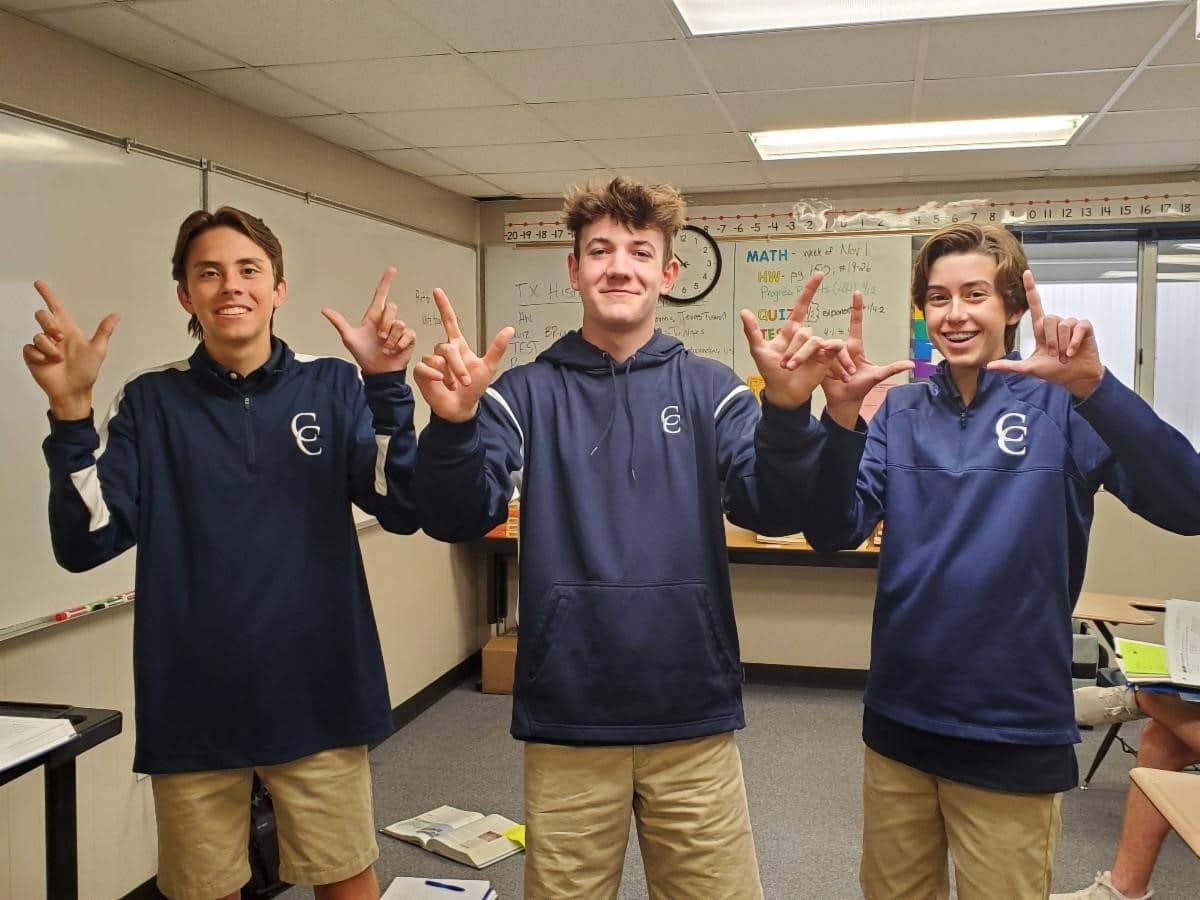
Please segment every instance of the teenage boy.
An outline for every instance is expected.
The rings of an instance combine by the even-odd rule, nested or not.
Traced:
[[[917,255],[911,299],[924,313],[930,338],[945,359],[930,382],[893,388],[867,428],[859,417],[867,368],[861,365],[851,382],[825,381],[827,440],[805,532],[814,547],[827,550],[856,546],[881,518],[887,521],[874,614],[870,673],[865,698],[864,843],[860,882],[868,900],[947,896],[947,848],[953,857],[959,898],[1046,898],[1060,822],[1060,794],[1077,783],[1071,679],[1070,615],[1081,586],[1095,493],[1103,486],[1139,514],[1174,532],[1200,532],[1200,475],[1193,447],[1102,366],[1090,323],[1044,313],[1020,243],[1001,227],[953,225],[934,234]],[[1017,322],[1029,308],[1036,345],[1024,361],[1013,352]]]
[[[126,383],[99,429],[92,422],[92,390],[118,318],[110,314],[89,340],[46,284],[35,284],[47,307],[35,315],[41,330],[24,349],[25,362],[50,401],[50,434],[43,447],[50,471],[50,526],[56,558],[69,571],[86,571],[137,544],[135,623],[136,771],[151,774],[159,845],[158,885],[165,895],[182,900],[234,899],[250,876],[247,854],[252,774],[257,771],[273,795],[278,824],[282,880],[313,885],[320,900],[379,898],[367,745],[392,733],[383,661],[352,516],[352,501],[396,533],[417,528],[408,489],[415,456],[412,395],[403,375],[415,339],[386,298],[395,269],[386,272],[360,325],[351,327],[334,309],[323,310],[363,372],[338,358],[301,358],[271,332],[273,315],[287,295],[280,242],[261,220],[229,207],[190,214],[180,227],[172,263],[178,298],[200,343],[189,359],[138,375]]]
[[[1121,685],[1112,687],[1083,687],[1075,691],[1076,722],[1080,724],[1106,727],[1115,723],[1150,717],[1140,736],[1137,757],[1138,766],[1175,771],[1200,763],[1200,704],[1186,701],[1175,695]],[[1128,790],[1120,837],[1112,870],[1098,873],[1092,884],[1077,892],[1050,895],[1052,900],[1147,900],[1154,895],[1150,881],[1162,845],[1170,829],[1168,821],[1137,787],[1131,784]]]
[[[842,348],[841,342],[816,340],[801,324],[820,279],[809,281],[782,333],[767,342],[750,312],[741,312],[750,351],[766,384],[762,405],[729,367],[689,353],[679,341],[655,330],[655,309],[678,275],[671,241],[683,221],[684,204],[676,189],[617,178],[606,185],[571,189],[564,214],[575,241],[567,271],[582,301],[583,326],[555,342],[532,363],[509,369],[492,385],[513,330],[503,329],[482,358],[470,351],[444,292],[434,291],[448,338],[414,367],[414,378],[434,413],[419,442],[415,493],[425,532],[447,541],[473,540],[504,519],[517,472],[521,475],[520,638],[513,695],[512,735],[524,742],[524,788],[528,838],[524,888],[526,898],[616,898],[633,810],[651,898],[762,898],[735,730],[744,727],[738,644],[731,597],[723,517],[770,535],[802,528],[805,494],[822,440],[822,429],[809,413],[809,398]],[[791,369],[780,365],[789,347],[797,352]]]

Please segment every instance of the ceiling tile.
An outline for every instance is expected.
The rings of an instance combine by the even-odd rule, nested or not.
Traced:
[[[1136,67],[1178,14],[1178,8],[1146,7],[1135,9],[1077,11],[1064,13],[988,16],[931,22],[924,77],[937,78],[1127,68]]]
[[[262,74],[257,70],[245,68],[193,72],[188,74],[188,78],[206,86],[222,96],[246,106],[275,117],[289,117],[327,114],[336,112],[335,108],[307,96]]]
[[[515,50],[672,39],[682,33],[662,3],[649,3],[644,0],[608,0],[600,4],[592,0],[525,0],[519,3],[482,3],[477,0],[395,0],[397,5],[462,52]]]
[[[404,147],[406,142],[379,131],[349,114],[331,115],[293,118],[288,120],[293,124],[336,144],[359,150],[375,150]]]
[[[674,135],[728,131],[729,126],[713,98],[708,93],[679,96],[577,101],[535,104],[534,110],[554,124],[568,137],[575,139],[593,139]]]
[[[732,116],[737,127],[745,131],[859,125],[908,119],[913,87],[912,81],[892,84],[837,86],[795,90],[741,92],[720,94],[720,98]]]
[[[102,3],[94,0],[90,3],[86,0],[5,0],[0,3],[0,8],[15,11],[33,11],[76,6],[98,6]]]
[[[153,65],[172,72],[183,72],[237,66],[237,61],[175,34],[120,7],[114,6],[99,6],[37,14],[33,18],[52,29],[74,36],[125,58]]]
[[[1139,143],[1089,144],[1068,148],[1061,161],[1061,168],[1135,167],[1139,168],[1156,167],[1194,167],[1200,164],[1200,140],[1192,141],[1182,141]]]
[[[1154,66],[1174,64],[1200,63],[1200,41],[1195,38],[1196,29],[1192,20],[1186,20],[1167,44],[1151,62]]]
[[[583,169],[599,167],[599,162],[573,142],[554,142],[550,143],[527,143],[498,146],[450,147],[438,149],[436,155],[466,171],[478,173],[519,173],[523,172]]]
[[[445,176],[431,176],[426,180],[448,190],[470,197],[498,197],[507,196],[505,191],[476,176],[470,175],[449,175]]]
[[[1086,135],[1080,145],[1093,144],[1169,141],[1175,140],[1200,141],[1200,108],[1163,111],[1111,112],[1103,116]],[[1200,94],[1195,100],[1200,103]]]
[[[594,181],[601,182],[610,180],[615,173],[607,169],[592,169],[588,170],[512,173],[489,175],[489,180],[512,194],[531,197],[561,198],[569,186]]]
[[[326,0],[161,0],[154,2],[126,3],[148,18],[255,66],[411,56],[448,52],[448,47],[386,0],[354,0],[353,4]]]
[[[800,183],[819,187],[824,186],[853,184],[866,179],[874,182],[883,179],[902,181],[907,172],[909,155],[869,156],[830,159],[778,160],[763,162],[762,167],[770,184],[793,184]]]
[[[533,110],[523,104],[491,107],[436,110],[421,110],[363,114],[362,119],[402,138],[414,146],[433,147],[473,146],[562,140],[564,135],[537,115]]]
[[[470,58],[496,81],[526,102],[541,102],[679,95],[701,93],[707,89],[678,43],[659,42],[473,54]]]
[[[646,167],[621,167],[620,174],[648,183],[667,183],[685,191],[712,189],[758,188],[764,186],[760,169],[754,163],[725,163],[727,164],[662,166]]]
[[[974,78],[927,80],[923,81],[916,119],[926,121],[997,118],[1012,116],[1090,113],[1100,110],[1133,70],[1111,70],[1107,71],[1044,75],[997,76]]]
[[[1130,87],[1120,98],[1114,108],[1120,111],[1146,109],[1188,108],[1194,106],[1200,93],[1200,65],[1153,67],[1142,71]]]
[[[684,136],[584,141],[583,146],[597,158],[610,167],[684,165],[731,162],[752,162],[757,160],[757,155],[747,137],[740,132],[728,133],[702,134]]]
[[[919,26],[906,24],[696,38],[687,41],[713,85],[720,92],[794,89],[851,84],[892,83],[912,80],[915,76]]]
[[[368,112],[501,105],[512,102],[512,98],[478,73],[462,56],[434,56],[273,67],[268,70],[272,76],[348,112]]]
[[[1009,173],[1020,171],[1035,171],[1044,172],[1052,168],[1062,157],[1064,147],[1050,148],[1023,148],[988,150],[969,150],[908,154],[907,173],[913,176],[941,175],[951,178],[978,176],[982,178],[1009,177]]]
[[[461,170],[420,149],[388,149],[390,150],[366,151],[368,155],[394,168],[400,169],[421,177],[441,175],[463,174]]]

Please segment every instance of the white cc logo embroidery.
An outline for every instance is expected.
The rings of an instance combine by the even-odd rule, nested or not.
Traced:
[[[1011,419],[1015,419],[1020,423],[1024,423],[1027,419],[1026,414],[1012,412],[1002,415],[996,422],[995,430],[999,449],[1006,454],[1016,456],[1026,455],[1027,447],[1021,446],[1018,451],[1009,445],[1020,445],[1026,440],[1028,428],[1025,424],[1005,424]]]
[[[313,456],[321,455],[323,448],[313,450],[305,445],[316,442],[319,438],[321,429],[316,423],[316,412],[302,412],[296,414],[291,421],[291,429],[298,447],[304,455]],[[301,425],[300,420],[307,417],[312,419],[310,424]]]
[[[678,405],[671,405],[664,408],[660,414],[660,418],[664,432],[670,434],[676,434],[680,433],[681,415],[680,417]]]

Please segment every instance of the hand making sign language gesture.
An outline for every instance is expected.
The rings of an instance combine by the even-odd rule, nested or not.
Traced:
[[[1085,399],[1098,387],[1106,370],[1101,362],[1092,324],[1087,319],[1064,318],[1045,314],[1032,272],[1026,270],[1023,274],[1023,282],[1028,300],[1035,343],[1034,352],[1022,360],[996,360],[987,365],[988,370],[1009,372],[1037,377],[1049,382],[1065,386],[1076,399]]]
[[[863,340],[864,303],[861,292],[855,291],[852,296],[851,317],[846,349],[852,365],[852,374],[848,380],[831,376],[822,381],[822,387],[825,394],[827,411],[832,419],[843,427],[853,430],[856,426],[864,399],[873,388],[893,376],[914,368],[915,364],[909,360],[901,360],[882,366],[872,363],[865,355]]]
[[[814,390],[831,371],[836,377],[848,377],[854,371],[843,340],[818,339],[804,323],[811,303],[821,284],[823,273],[816,273],[807,280],[786,321],[770,341],[765,338],[753,313],[746,309],[739,311],[751,354],[765,383],[765,394],[773,406],[789,409],[798,408],[810,399]]]
[[[106,316],[100,323],[90,340],[46,283],[37,281],[33,284],[47,306],[35,312],[35,318],[42,331],[23,347],[23,358],[32,375],[49,399],[51,414],[59,421],[84,419],[91,413],[93,389],[107,352],[108,342],[120,318],[114,313]]]
[[[448,340],[437,345],[433,353],[423,356],[414,369],[413,373],[420,391],[433,412],[446,421],[457,422],[469,421],[476,415],[479,401],[499,369],[500,363],[515,332],[512,327],[506,327],[497,334],[483,357],[476,356],[463,336],[457,318],[448,297],[442,289],[434,288],[433,295]]]
[[[338,332],[344,345],[364,373],[373,374],[400,371],[408,366],[415,343],[415,332],[397,318],[398,310],[396,304],[387,302],[388,292],[398,269],[390,266],[381,278],[370,304],[358,325],[353,327],[338,311],[326,307],[320,311]]]

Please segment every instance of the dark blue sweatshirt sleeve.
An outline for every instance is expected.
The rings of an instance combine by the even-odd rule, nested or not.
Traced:
[[[432,537],[446,542],[460,542],[478,539],[507,518],[507,506],[514,493],[513,473],[522,468],[522,434],[511,413],[513,405],[492,387],[481,401],[475,418],[465,423],[451,423],[434,414],[419,438],[414,493],[423,530]]]
[[[869,535],[882,516],[886,494],[887,475],[886,462],[886,425],[889,405],[885,404],[877,411],[868,428],[860,417],[854,430],[844,429],[826,414],[821,417],[827,436],[821,457],[812,499],[812,512],[805,535],[812,548],[822,551],[832,551],[855,548]]]
[[[411,534],[419,528],[411,490],[411,483],[416,461],[416,437],[413,422],[414,402],[411,389],[405,382],[405,372],[362,374],[362,388],[355,386],[351,394],[354,445],[350,476],[352,501],[368,514],[374,516],[383,528],[394,533]]]
[[[1142,398],[1107,371],[1100,385],[1087,399],[1075,404],[1074,411],[1086,421],[1104,443],[1107,450],[1089,465],[1093,477],[1137,514],[1158,526],[1179,534],[1200,535],[1200,457],[1185,436],[1159,417]]]
[[[123,390],[98,432],[92,418],[69,421],[50,420],[50,434],[42,445],[50,477],[49,518],[52,545],[56,561],[72,573],[86,571],[114,558],[136,543],[139,504],[137,429]]]
[[[803,531],[807,519],[810,492],[825,432],[812,416],[809,403],[795,410],[785,410],[774,406],[764,398],[761,411],[750,390],[743,390],[733,395],[716,415],[719,476],[722,482],[724,512],[732,523],[765,535],[780,535]]]

